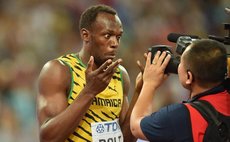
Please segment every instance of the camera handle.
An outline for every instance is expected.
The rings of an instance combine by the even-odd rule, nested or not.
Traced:
[[[224,43],[230,45],[230,23],[224,23],[224,29],[227,30],[228,30],[228,36],[225,36],[225,40]]]
[[[216,36],[212,35],[208,35],[208,38],[211,39],[216,40],[223,43],[227,45],[230,45],[230,23],[223,23],[224,25],[224,29],[227,30],[228,30],[228,35],[224,37]]]

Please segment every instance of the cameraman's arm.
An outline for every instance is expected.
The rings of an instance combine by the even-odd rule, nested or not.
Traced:
[[[143,86],[138,99],[133,109],[131,116],[131,130],[134,136],[138,138],[145,139],[146,141],[146,138],[141,129],[140,124],[141,120],[146,116],[150,115],[153,111],[152,109],[153,107],[153,99],[157,89],[163,82],[167,76],[164,72],[165,69],[170,59],[170,55],[167,55],[167,58],[166,56],[166,52],[163,52],[160,57],[160,52],[158,51],[155,56],[153,60],[153,64],[151,64],[151,53],[148,53],[146,64],[143,75]]]

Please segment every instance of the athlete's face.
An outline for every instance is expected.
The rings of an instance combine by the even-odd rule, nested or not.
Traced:
[[[99,65],[103,64],[106,60],[111,59],[113,60],[115,58],[120,41],[121,35],[122,37],[123,30],[121,22],[118,16],[106,13],[99,13],[97,16],[96,20],[92,26],[91,30],[90,31],[90,43],[89,41],[90,49],[90,54],[94,56],[95,62],[98,66]]]

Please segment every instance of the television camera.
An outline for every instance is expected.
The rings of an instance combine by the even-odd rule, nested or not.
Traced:
[[[167,38],[170,42],[172,42],[176,43],[176,52],[178,55],[178,56],[172,53],[171,47],[166,45],[155,45],[149,48],[148,51],[152,53],[152,55],[153,55],[151,60],[153,60],[154,56],[155,55],[157,51],[162,51],[160,52],[166,51],[167,54],[171,54],[171,58],[165,70],[165,73],[171,73],[178,74],[177,69],[180,62],[180,56],[184,51],[193,41],[201,39],[200,37],[193,35],[180,34],[174,33],[170,33]],[[212,35],[208,35],[208,38],[211,39],[224,43],[227,51],[227,56],[230,61],[230,23],[224,23],[224,29],[227,30],[228,30],[228,35],[223,37]],[[229,64],[228,66],[230,66]]]

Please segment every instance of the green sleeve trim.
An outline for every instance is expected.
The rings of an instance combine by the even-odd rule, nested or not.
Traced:
[[[123,92],[124,92],[124,82],[123,77],[122,68],[121,70],[119,66],[119,70],[121,79]]]
[[[73,55],[79,62],[82,66],[86,68],[87,66],[80,60],[76,54],[73,54]]]
[[[57,59],[60,61],[65,64],[65,65],[69,67],[69,69],[71,76],[71,82],[70,86],[71,84],[70,90],[68,96],[68,100],[69,100],[72,94],[73,90],[74,81],[73,76],[73,70],[68,62],[64,61],[60,59]]]

